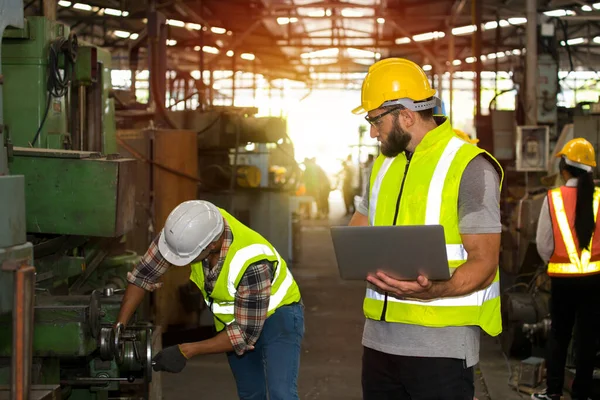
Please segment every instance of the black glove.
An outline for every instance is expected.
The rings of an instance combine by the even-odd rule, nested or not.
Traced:
[[[168,347],[159,352],[152,360],[152,366],[154,371],[165,371],[173,373],[178,373],[182,371],[186,365],[187,359],[184,355],[177,344],[174,346]]]

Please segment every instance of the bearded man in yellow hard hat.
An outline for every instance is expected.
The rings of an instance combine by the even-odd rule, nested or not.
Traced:
[[[367,276],[368,283],[363,309],[366,319],[363,337],[364,350],[362,375],[363,399],[474,399],[473,366],[478,362],[480,330],[496,337],[501,331],[500,298],[498,267],[501,227],[499,205],[500,189],[503,173],[497,161],[482,149],[458,137],[445,117],[433,115],[433,108],[440,103],[423,70],[415,63],[405,59],[392,58],[380,61],[371,66],[362,86],[361,105],[354,110],[355,114],[367,113],[365,118],[371,126],[370,135],[379,141],[382,153],[373,165],[367,190],[350,223],[355,226],[406,225],[442,225],[445,231],[446,251],[451,276],[450,280],[433,282],[420,275],[416,281],[400,281],[380,272]]]

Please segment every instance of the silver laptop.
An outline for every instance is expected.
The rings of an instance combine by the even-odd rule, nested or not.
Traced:
[[[331,227],[331,234],[341,278],[347,280],[365,280],[368,274],[381,271],[399,280],[415,280],[420,274],[432,280],[448,280],[450,277],[443,225],[415,225],[413,226],[341,226]]]

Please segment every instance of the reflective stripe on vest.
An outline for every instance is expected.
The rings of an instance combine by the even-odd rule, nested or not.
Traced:
[[[460,297],[455,297],[441,298],[428,301],[424,300],[411,300],[407,297],[402,299],[392,296],[388,296],[388,301],[408,304],[445,307],[452,306],[481,306],[485,302],[500,296],[500,282],[494,282],[485,289]],[[367,297],[373,299],[383,301],[385,296],[377,291],[367,287]]]
[[[375,226],[375,219],[378,197],[379,191],[383,180],[389,168],[392,164],[395,159],[395,157],[391,158],[387,158],[384,160],[382,165],[375,180],[374,184],[371,190],[369,201],[369,221],[371,226]]]
[[[440,223],[440,219],[443,195],[444,184],[450,167],[459,149],[466,144],[464,141],[457,138],[452,138],[447,145],[441,157],[438,162],[431,181],[429,187],[427,202],[425,224],[428,225],[436,225]]]
[[[587,249],[583,249],[580,257],[576,246],[574,240],[565,209],[561,189],[558,188],[551,191],[553,205],[560,233],[569,257],[570,263],[549,263],[548,268],[548,272],[551,276],[553,274],[562,275],[560,274],[569,275],[586,274],[600,272],[600,262],[590,262],[591,252]],[[597,220],[598,209],[600,204],[600,190],[595,190],[593,203],[594,221]],[[592,246],[594,235],[592,234],[589,245],[590,250]]]

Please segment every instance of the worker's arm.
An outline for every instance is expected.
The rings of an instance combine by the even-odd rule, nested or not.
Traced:
[[[157,282],[160,278],[168,269],[171,265],[162,256],[158,248],[158,241],[160,234],[153,241],[145,254],[133,270],[133,271],[127,274],[127,279],[129,283],[122,301],[117,323],[121,323],[126,325],[144,298],[145,292],[149,291],[153,291],[161,287],[163,283]]]
[[[368,217],[357,210],[353,215],[348,225],[351,226],[368,226],[369,224]]]
[[[400,297],[409,297],[424,300],[429,300],[444,297],[454,297],[463,296],[485,288],[491,284],[495,277],[498,265],[500,242],[500,234],[483,234],[479,235],[461,235],[463,244],[468,254],[468,260],[458,268],[449,281],[433,282],[421,275],[416,281],[400,281],[392,278],[380,272],[368,276],[367,280],[381,289]]]
[[[536,235],[536,247],[541,259],[546,263],[549,261],[554,251],[554,235],[550,211],[549,208],[549,199],[547,198],[543,201],[538,220]]]

